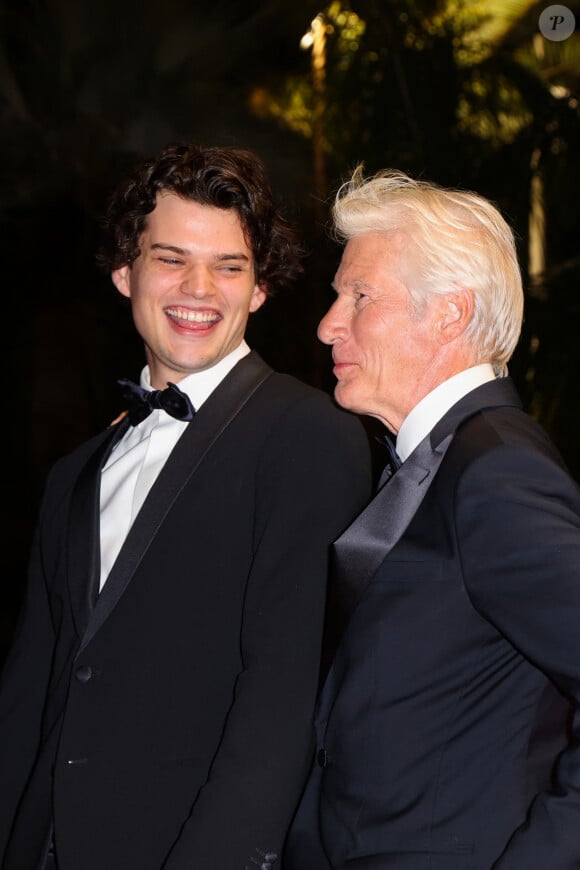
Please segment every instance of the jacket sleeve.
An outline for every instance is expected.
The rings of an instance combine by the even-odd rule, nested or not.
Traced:
[[[555,764],[555,782],[550,790],[536,795],[530,806],[525,824],[513,833],[501,857],[493,864],[493,870],[574,870],[580,863],[580,490],[561,466],[538,450],[502,447],[485,456],[479,468],[472,468],[463,479],[458,499],[461,509],[457,520],[468,591],[476,607],[529,663],[547,677],[572,704],[571,735],[567,746]]]
[[[54,633],[40,561],[37,530],[31,551],[27,589],[12,644],[0,678],[0,867],[18,803],[32,768],[39,745],[42,719],[51,665],[51,651],[54,647]]]
[[[359,420],[312,395],[288,409],[269,434],[256,476],[256,512],[254,525],[253,562],[247,585],[241,641],[243,663],[226,726],[207,781],[194,804],[192,813],[164,866],[165,870],[185,870],[190,867],[226,870],[268,870],[279,865],[285,834],[305,781],[313,749],[313,712],[317,686],[329,547],[371,496],[371,467],[368,438]]]

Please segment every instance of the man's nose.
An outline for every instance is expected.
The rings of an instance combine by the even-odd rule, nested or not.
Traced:
[[[209,271],[200,267],[191,267],[183,277],[180,287],[180,291],[195,298],[204,298],[205,296],[213,294],[213,283]]]
[[[345,319],[341,314],[339,300],[336,300],[320,322],[318,327],[317,334],[320,341],[326,344],[332,344],[345,336],[347,329]]]

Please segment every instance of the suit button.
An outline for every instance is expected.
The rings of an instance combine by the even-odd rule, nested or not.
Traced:
[[[93,672],[92,668],[88,665],[84,665],[77,668],[75,675],[78,681],[82,683],[87,683],[93,676]]]
[[[318,765],[322,768],[326,767],[328,762],[328,757],[327,752],[325,748],[321,748],[317,754],[317,761]]]

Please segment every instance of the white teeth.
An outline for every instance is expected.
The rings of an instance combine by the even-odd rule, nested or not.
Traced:
[[[169,315],[177,319],[188,320],[186,321],[204,323],[218,320],[219,316],[217,314],[209,312],[184,311],[176,309],[166,309]]]

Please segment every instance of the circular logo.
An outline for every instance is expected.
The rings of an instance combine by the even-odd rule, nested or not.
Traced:
[[[567,7],[563,5],[556,4],[545,8],[540,15],[538,21],[539,29],[542,35],[549,40],[558,42],[566,39],[571,36],[575,29],[575,17],[572,11]]]

